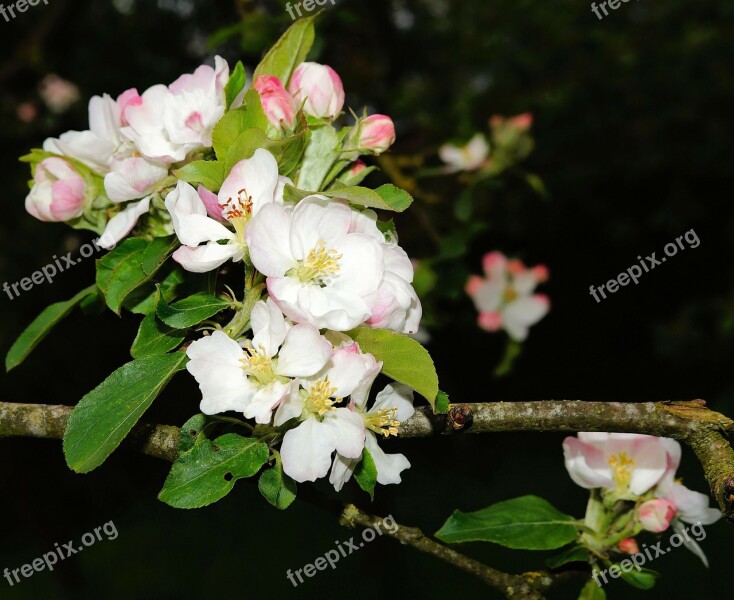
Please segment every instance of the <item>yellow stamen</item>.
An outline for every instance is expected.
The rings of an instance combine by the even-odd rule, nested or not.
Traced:
[[[637,463],[623,451],[617,455],[612,455],[608,460],[613,472],[613,477],[618,486],[625,489],[628,487],[631,480],[632,470]]]
[[[299,266],[294,269],[294,275],[301,281],[305,283],[315,283],[322,286],[329,277],[338,273],[340,269],[338,261],[343,257],[332,249],[327,249],[324,242],[320,240],[315,247],[310,250],[306,258]]]
[[[397,436],[400,422],[395,419],[397,411],[396,407],[385,409],[380,409],[375,413],[368,413],[363,415],[365,422],[365,427],[378,434],[382,435],[386,438],[392,435]]]
[[[243,369],[247,375],[254,378],[262,385],[266,385],[277,379],[273,369],[272,359],[264,352],[262,345],[259,350],[254,348],[252,344],[248,341],[245,348],[245,355],[240,360],[243,366]]]
[[[322,416],[327,412],[336,409],[333,405],[342,400],[339,398],[335,399],[331,398],[336,391],[336,388],[331,386],[328,377],[312,385],[308,391],[308,397],[306,401],[306,409],[310,412]]]

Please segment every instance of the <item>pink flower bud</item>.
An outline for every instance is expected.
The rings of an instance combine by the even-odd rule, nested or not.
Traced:
[[[396,138],[394,125],[392,120],[388,116],[377,114],[368,117],[359,122],[356,128],[358,134],[358,138],[355,146],[361,150],[368,151],[376,155],[383,153],[394,143]]]
[[[259,93],[263,109],[271,124],[276,127],[281,128],[285,126],[292,127],[294,122],[297,106],[292,96],[286,90],[278,77],[267,75],[261,75],[256,78],[253,86]]]
[[[646,501],[638,508],[638,517],[644,529],[654,533],[659,533],[665,531],[669,526],[676,513],[676,507],[668,500],[661,498]]]
[[[619,551],[626,554],[631,555],[629,556],[639,553],[639,546],[634,538],[625,538],[619,542],[618,547]]]
[[[342,81],[339,76],[331,67],[312,62],[304,62],[293,73],[288,88],[298,105],[305,101],[304,112],[308,115],[320,118],[334,118],[343,108],[345,97]]]
[[[52,157],[43,160],[36,167],[33,187],[26,198],[25,205],[27,211],[36,218],[42,221],[52,222],[67,221],[81,215],[84,209],[85,199],[86,183],[77,170],[68,162],[60,158]]]
[[[488,311],[479,313],[478,322],[479,327],[489,332],[493,332],[497,331],[501,328],[503,319],[501,313],[497,311]]]

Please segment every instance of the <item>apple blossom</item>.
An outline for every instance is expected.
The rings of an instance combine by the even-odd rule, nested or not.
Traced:
[[[253,266],[267,277],[268,292],[284,313],[295,322],[309,322],[317,327],[340,331],[349,330],[371,319],[387,326],[409,330],[416,328],[420,317],[420,304],[412,288],[412,264],[397,246],[390,247],[371,219],[354,211],[345,202],[314,195],[304,199],[293,208],[272,204],[264,206],[247,228],[246,238]]]
[[[361,456],[365,443],[365,423],[361,415],[350,408],[337,405],[350,395],[352,400],[363,401],[382,366],[372,355],[362,353],[357,344],[350,340],[345,340],[334,352],[331,358],[321,372],[314,376],[301,378],[302,391],[284,398],[275,415],[274,424],[279,426],[294,418],[301,420],[297,427],[286,432],[281,448],[284,472],[298,482],[313,481],[326,475],[331,464],[331,457],[335,450],[346,459],[355,459]]]
[[[245,234],[252,216],[257,214],[266,205],[272,203],[282,204],[282,194],[287,178],[279,177],[277,162],[267,150],[258,149],[250,159],[245,159],[236,164],[224,182],[218,194],[220,215],[218,219],[206,215],[215,208],[211,204],[211,197],[205,194],[207,204],[188,182],[179,181],[176,188],[167,195],[165,205],[171,215],[174,230],[183,245],[173,254],[173,258],[187,270],[194,272],[206,272],[218,267],[230,259],[236,262],[242,260],[246,251]],[[223,221],[232,227],[234,231],[224,226]],[[224,240],[227,244],[218,244]]]
[[[403,384],[394,383],[386,386],[377,396],[373,405],[369,410],[365,410],[366,397],[361,401],[354,401],[354,409],[363,417],[366,433],[365,446],[374,461],[377,472],[377,482],[384,485],[401,483],[401,472],[411,466],[408,460],[403,454],[386,454],[377,442],[378,434],[386,438],[392,435],[397,435],[399,425],[414,414],[412,390]],[[347,458],[337,453],[334,459],[329,480],[338,492],[351,477],[361,458],[353,459]]]
[[[287,129],[293,126],[297,110],[297,106],[295,101],[285,88],[279,78],[269,75],[259,75],[253,83],[253,87],[258,91],[263,109],[271,124],[275,127],[281,129]]]
[[[331,119],[337,116],[343,108],[345,97],[342,81],[337,73],[329,66],[313,62],[305,62],[297,67],[289,82],[288,90],[298,104],[303,103],[303,109],[306,114],[314,117]]]
[[[26,198],[25,207],[30,214],[41,221],[67,221],[81,215],[84,210],[87,184],[77,169],[64,159],[53,157],[42,160],[36,167],[34,177],[34,185]]]
[[[224,88],[229,76],[229,68],[225,60],[217,55],[214,68],[202,64],[193,74],[184,74],[167,87],[159,84],[151,87],[142,94],[139,100],[125,105],[125,118],[128,125],[122,128],[122,134],[132,141],[145,158],[168,163],[183,161],[188,154],[194,150],[211,147],[213,128],[226,111],[226,99]]]
[[[660,533],[668,529],[672,520],[676,514],[676,509],[672,502],[661,498],[645,501],[637,510],[637,516],[643,528],[647,531],[655,533]]]
[[[39,86],[39,93],[44,102],[52,113],[60,114],[64,112],[80,98],[79,89],[75,84],[62,78],[55,74],[48,74],[41,82]]]
[[[489,152],[489,146],[484,135],[477,132],[465,146],[458,146],[450,144],[444,144],[439,150],[439,156],[443,162],[447,164],[452,171],[472,171],[477,170],[487,163]]]
[[[358,121],[353,130],[353,136],[349,141],[358,151],[370,153],[376,155],[383,154],[395,141],[396,137],[394,123],[387,115],[376,114],[367,117]]]
[[[577,437],[567,437],[563,443],[565,465],[571,478],[577,485],[589,489],[601,488],[614,492],[619,498],[633,498],[643,495],[659,482],[667,468],[667,454],[665,442],[660,438],[652,436],[622,433],[602,433],[580,432]]]
[[[617,546],[620,552],[627,554],[631,556],[636,554],[640,551],[639,546],[634,538],[624,538],[619,542]]]
[[[493,332],[503,328],[513,340],[522,341],[527,338],[529,327],[540,321],[549,311],[549,301],[546,295],[533,293],[537,285],[548,279],[548,271],[545,266],[539,265],[533,268],[526,268],[519,260],[508,260],[501,252],[490,252],[484,256],[483,263],[486,278],[472,276],[467,283],[466,292],[472,298],[479,313],[478,324],[482,329]]]
[[[192,343],[187,350],[189,361],[186,368],[198,381],[202,395],[201,411],[206,414],[216,414],[232,410],[240,412],[259,423],[270,423],[273,411],[286,396],[298,391],[298,377],[306,377],[318,373],[330,358],[333,350],[331,344],[313,327],[307,324],[295,325],[288,323],[273,302],[259,301],[254,307],[251,316],[253,337],[241,345],[221,331],[217,331]]]

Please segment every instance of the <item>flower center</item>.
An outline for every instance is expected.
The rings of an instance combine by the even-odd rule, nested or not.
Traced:
[[[504,293],[504,299],[505,303],[509,303],[515,300],[518,296],[518,295],[514,288],[508,285],[505,290]]]
[[[608,460],[608,462],[612,468],[613,479],[620,488],[628,488],[631,478],[632,470],[637,463],[623,451],[616,455],[612,455]]]
[[[245,188],[239,190],[237,198],[230,197],[224,204],[220,204],[224,217],[234,226],[237,236],[239,242],[244,244],[244,230],[252,215],[252,198],[247,192]]]
[[[332,395],[336,392],[336,388],[331,386],[328,377],[317,382],[310,387],[308,391],[308,396],[306,400],[305,407],[309,412],[322,416],[327,412],[336,409],[333,405],[342,399],[332,399]]]
[[[314,248],[310,250],[305,260],[300,262],[290,273],[304,283],[311,283],[322,286],[325,286],[330,277],[338,273],[340,269],[338,261],[343,257],[332,249],[326,249],[324,241],[319,241]]]
[[[260,385],[265,386],[277,379],[273,367],[273,360],[265,354],[263,346],[259,351],[248,341],[245,348],[245,355],[240,360],[243,366],[243,369],[248,376],[254,378]]]
[[[398,431],[399,421],[395,419],[397,411],[396,407],[386,409],[380,409],[375,413],[369,413],[363,415],[366,427],[375,433],[380,434],[387,438],[391,435],[398,436]]]

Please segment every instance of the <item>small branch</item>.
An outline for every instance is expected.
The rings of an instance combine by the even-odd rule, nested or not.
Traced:
[[[448,415],[436,415],[427,408],[419,408],[411,419],[401,425],[400,436],[405,437],[424,437],[442,434],[502,432],[514,431],[561,432],[593,431],[639,433],[674,438],[685,442],[691,446],[701,463],[712,492],[725,516],[734,522],[734,451],[724,435],[734,429],[734,421],[707,408],[703,399],[688,402],[628,403],[569,401],[552,401],[458,404],[451,405]],[[63,406],[18,404],[0,402],[0,436],[20,436],[61,439],[70,408]],[[126,442],[135,449],[155,457],[173,461],[177,455],[178,429],[170,426],[137,424]]]
[[[464,555],[425,536],[420,529],[396,524],[393,531],[384,530],[382,518],[364,512],[353,505],[347,505],[342,514],[339,522],[348,527],[360,526],[377,529],[386,535],[431,555],[477,577],[512,600],[541,600],[545,597],[540,592],[553,584],[553,578],[549,573],[533,572],[520,575],[513,575],[499,571]]]

